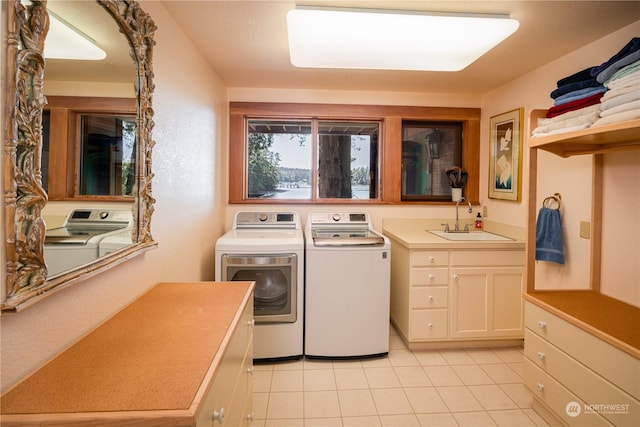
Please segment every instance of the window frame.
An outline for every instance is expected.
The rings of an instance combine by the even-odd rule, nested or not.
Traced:
[[[481,110],[477,108],[399,106],[389,106],[338,104],[229,102],[229,153],[228,176],[228,204],[327,204],[416,205],[442,205],[455,203],[447,200],[401,200],[402,125],[403,121],[428,121],[457,122],[462,124],[462,167],[468,172],[469,178],[463,194],[474,204],[479,204],[480,154],[480,130]],[[246,120],[251,119],[303,119],[312,117],[319,120],[348,120],[381,121],[378,160],[379,164],[378,191],[378,199],[322,199],[306,200],[284,199],[249,199],[246,192],[247,184],[247,131]]]
[[[80,149],[80,116],[84,114],[119,115],[128,115],[137,116],[137,100],[132,98],[85,97],[66,96],[47,96],[47,104],[44,109],[50,113],[48,184],[47,193],[49,201],[87,201],[132,202],[135,196],[79,195]]]

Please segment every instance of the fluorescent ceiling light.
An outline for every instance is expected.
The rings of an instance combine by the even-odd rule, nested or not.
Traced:
[[[437,14],[401,11],[363,9],[343,9],[299,6],[288,12],[287,19],[291,63],[297,67],[435,71],[459,71],[466,67],[517,30],[520,22],[503,15]]]
[[[45,40],[44,54],[46,58],[59,59],[88,60],[101,60],[106,58],[106,52],[96,45],[95,41],[50,11],[49,10],[50,22],[49,31]]]

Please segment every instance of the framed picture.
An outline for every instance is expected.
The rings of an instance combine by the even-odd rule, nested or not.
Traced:
[[[517,201],[521,201],[522,153],[522,147],[523,141],[522,128],[524,109],[520,108],[490,118],[490,146],[489,169],[489,198]]]

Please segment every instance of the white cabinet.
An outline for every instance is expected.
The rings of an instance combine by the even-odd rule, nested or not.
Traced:
[[[410,249],[392,239],[391,319],[411,348],[417,348],[422,343],[480,340],[510,339],[519,340],[523,337],[522,295],[524,275],[524,251],[520,249],[502,249],[498,250],[484,249]]]

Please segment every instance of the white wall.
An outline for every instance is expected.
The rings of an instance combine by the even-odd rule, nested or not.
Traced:
[[[157,200],[152,221],[152,234],[160,247],[96,277],[58,292],[19,313],[3,313],[1,317],[1,385],[4,390],[78,339],[150,287],[161,281],[188,281],[213,280],[213,253],[215,239],[223,232],[224,212],[224,195],[217,190],[225,187],[223,171],[225,139],[227,123],[226,89],[160,3],[143,1],[142,6],[151,16],[157,25],[153,63],[156,88],[153,103],[155,114],[153,169],[155,176],[153,183],[153,195]]]

